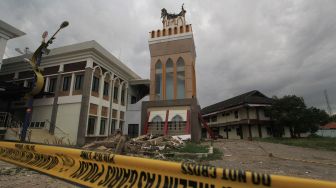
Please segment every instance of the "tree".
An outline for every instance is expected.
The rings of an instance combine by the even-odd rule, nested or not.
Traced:
[[[329,119],[329,122],[336,122],[336,114],[332,115],[331,115]]]
[[[305,132],[309,131],[312,133],[316,132],[318,130],[319,126],[326,124],[328,122],[329,122],[330,117],[329,116],[325,111],[314,107],[309,107],[311,108],[306,109],[303,121],[305,128]]]
[[[288,126],[290,130],[291,137],[300,137],[300,133],[311,132],[317,132],[318,126],[328,121],[329,115],[323,110],[321,110],[314,107],[307,108],[302,97],[298,97],[294,95],[288,95],[281,98],[273,97],[274,101],[271,107],[268,108],[267,111],[272,119],[273,121],[273,135],[276,137],[281,137],[283,134],[284,126]]]

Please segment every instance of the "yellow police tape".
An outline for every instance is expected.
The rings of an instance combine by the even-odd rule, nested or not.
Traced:
[[[166,187],[223,188],[243,188],[247,187],[252,188],[272,187],[273,188],[296,188],[300,187],[309,188],[327,188],[336,187],[336,183],[332,182],[265,174],[254,172],[249,172],[240,170],[226,169],[186,162],[180,163],[163,161],[141,158],[117,155],[105,152],[99,152],[61,147],[13,142],[0,142],[0,159],[4,161],[28,168],[84,186],[91,187],[151,187],[155,188],[160,187]]]

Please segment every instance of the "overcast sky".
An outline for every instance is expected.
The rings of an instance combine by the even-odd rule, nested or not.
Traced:
[[[51,35],[65,19],[71,24],[59,34],[52,47],[56,47],[91,40],[95,40],[126,64],[143,78],[149,78],[149,68],[150,58],[148,44],[148,32],[163,27],[160,18],[161,8],[166,8],[168,12],[177,13],[181,10],[181,4],[185,4],[187,22],[192,23],[197,54],[196,67],[198,98],[202,107],[218,102],[251,90],[258,90],[270,97],[275,95],[279,97],[284,95],[293,94],[304,97],[307,105],[326,109],[326,103],[323,92],[327,88],[332,109],[336,111],[336,1],[316,0],[291,1],[265,0],[255,1],[247,0],[241,1],[235,0],[229,1],[183,0],[185,1],[129,0],[116,1],[108,0],[82,0],[78,1],[64,0],[0,0],[0,19],[24,31],[26,35],[8,42],[5,56],[10,57],[18,54],[13,49],[18,47],[23,48],[27,46],[33,51],[39,45],[43,31],[48,30]]]

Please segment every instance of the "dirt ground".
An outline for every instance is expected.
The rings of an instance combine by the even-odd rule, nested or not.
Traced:
[[[336,152],[327,151],[289,146],[278,144],[260,142],[239,140],[218,140],[214,142],[214,147],[218,148],[223,151],[223,156],[221,160],[212,161],[209,163],[218,167],[239,169],[274,174],[299,177],[336,181]],[[54,178],[29,170],[25,169],[0,161],[0,187],[8,187],[23,188],[27,187],[44,188],[56,188],[60,187],[65,188],[75,188],[76,186]],[[269,153],[272,153],[273,157],[269,157]],[[290,160],[284,158],[292,158]]]
[[[319,179],[323,180],[336,181],[336,152],[319,150],[307,148],[304,148],[279,144],[252,141],[238,140],[222,140],[214,142],[214,146],[222,150],[223,154],[222,160],[216,160],[209,163],[218,167],[239,169],[264,173],[307,178]],[[268,156],[271,152],[273,157]]]
[[[68,183],[67,183],[61,180],[57,179],[44,175],[40,174],[40,173],[23,168],[18,167],[14,165],[0,161],[0,187],[3,188],[28,188],[32,187],[37,188],[74,188],[78,187]]]

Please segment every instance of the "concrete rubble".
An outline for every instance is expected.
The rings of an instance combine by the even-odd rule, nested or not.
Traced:
[[[134,156],[145,156],[163,159],[165,159],[165,157],[170,151],[177,150],[185,145],[185,141],[190,140],[190,135],[174,136],[159,136],[147,134],[148,135],[142,135],[138,137],[130,139],[124,136],[118,133],[102,141],[95,141],[86,145],[82,147],[84,149],[101,151],[112,152],[118,154],[124,154]]]

